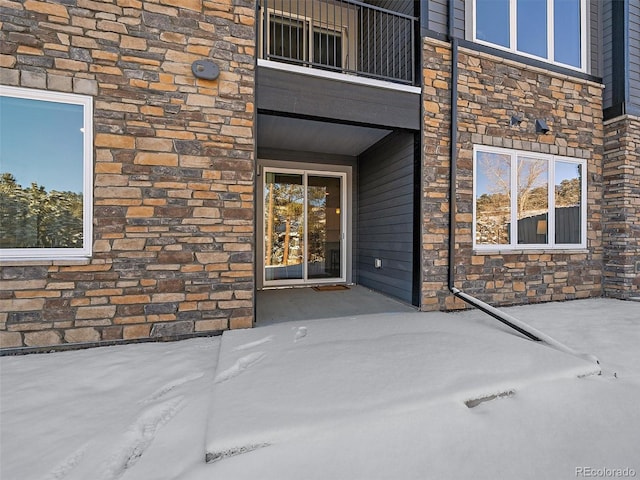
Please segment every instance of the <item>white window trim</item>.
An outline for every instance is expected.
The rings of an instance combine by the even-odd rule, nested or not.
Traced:
[[[307,59],[302,62],[316,63],[313,57],[313,35],[316,28],[323,30],[336,32],[339,36],[341,45],[341,67],[333,67],[337,70],[344,69],[347,64],[348,56],[348,29],[347,25],[325,25],[318,21],[306,16],[289,12],[276,10],[272,8],[267,8],[267,27],[266,37],[267,45],[266,51],[268,54],[271,43],[270,35],[271,31],[270,24],[272,16],[304,22],[307,26],[305,29],[307,30],[304,42],[304,48]]]
[[[479,253],[520,250],[582,250],[587,249],[587,160],[577,158],[532,152],[479,145],[473,145],[473,204],[472,229],[473,249]],[[511,201],[510,243],[491,245],[476,243],[477,187],[476,175],[477,171],[477,158],[478,152],[493,153],[510,156],[511,167],[510,171]],[[548,206],[547,229],[548,244],[523,244],[517,243],[517,195],[513,195],[513,189],[517,187],[517,169],[513,165],[519,156],[549,161],[548,178]],[[581,203],[580,207],[581,225],[581,243],[576,244],[560,243],[555,242],[555,162],[571,163],[582,166],[583,175],[581,185]]]
[[[268,288],[297,285],[314,285],[334,283],[347,283],[348,236],[347,191],[348,172],[344,170],[312,170],[293,168],[281,168],[273,166],[264,166],[262,170],[261,195],[266,191],[267,173],[284,173],[301,175],[303,179],[304,192],[303,207],[303,214],[305,221],[303,240],[304,247],[302,279],[288,279],[270,280],[266,278],[265,255],[265,235],[266,227],[263,219],[261,222],[260,235],[262,244],[261,249],[262,253],[260,263],[262,270],[261,281],[263,288]],[[341,245],[340,263],[342,272],[341,277],[333,277],[328,279],[316,278],[308,278],[308,227],[307,223],[308,215],[308,177],[313,175],[328,176],[340,178],[341,186],[340,209],[345,213],[341,215],[340,223],[342,232],[340,241]]]
[[[477,19],[477,0],[472,0],[471,29],[473,42],[516,54],[525,57],[546,62],[569,69],[585,73],[587,72],[588,50],[587,32],[588,18],[587,0],[580,0],[580,59],[581,67],[578,67],[560,62],[554,60],[554,19],[553,0],[547,0],[547,57],[541,57],[521,51],[517,49],[517,0],[509,0],[510,24],[510,46],[506,47],[477,38],[476,17]]]
[[[93,233],[93,98],[90,96],[8,86],[2,85],[0,89],[0,96],[10,97],[76,105],[82,106],[84,111],[83,122],[84,136],[83,147],[83,248],[28,248],[0,249],[0,256],[3,261],[12,260],[22,261],[27,260],[67,260],[84,259],[92,255]]]

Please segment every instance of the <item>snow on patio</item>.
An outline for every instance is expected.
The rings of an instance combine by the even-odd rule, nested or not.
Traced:
[[[640,476],[640,408],[640,303],[596,299],[510,308],[507,312],[576,349],[597,355],[601,359],[603,375],[576,378],[594,371],[593,364],[524,339],[480,312],[387,314],[277,324],[251,330],[227,332],[220,338],[196,339],[173,343],[133,345],[0,359],[1,401],[0,476],[3,480],[54,479],[183,479],[188,480],[223,479],[433,479],[574,478],[597,472]],[[465,400],[504,392],[509,395],[468,408]],[[212,463],[204,463],[206,451]]]

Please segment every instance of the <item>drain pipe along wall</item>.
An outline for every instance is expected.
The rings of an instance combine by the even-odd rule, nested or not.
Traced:
[[[510,315],[474,297],[463,292],[455,287],[456,222],[457,205],[456,201],[457,191],[457,141],[458,119],[458,39],[455,35],[454,26],[455,0],[448,0],[448,35],[451,46],[451,80],[450,159],[449,235],[448,268],[448,287],[452,294],[466,303],[480,310],[525,336],[531,340],[544,343],[556,349],[598,364],[598,360],[595,356],[578,352]]]

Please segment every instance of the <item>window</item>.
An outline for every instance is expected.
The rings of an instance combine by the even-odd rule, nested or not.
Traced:
[[[2,86],[0,92],[0,255],[1,259],[59,259],[90,256],[92,241],[91,217],[92,203],[92,97]]]
[[[586,165],[585,160],[489,147],[474,146],[474,221],[473,228],[474,248],[492,250],[535,248],[586,248],[586,183],[585,179]]]
[[[343,43],[342,26],[330,24],[317,25],[305,17],[287,17],[270,12],[269,17],[268,50],[270,58],[280,61],[306,65],[309,64],[339,70],[343,67]]]
[[[478,42],[489,44],[496,47],[583,71],[586,69],[586,0],[475,0],[473,4],[473,39]]]

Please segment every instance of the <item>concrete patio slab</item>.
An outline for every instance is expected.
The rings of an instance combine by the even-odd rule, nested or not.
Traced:
[[[257,292],[256,325],[261,326],[282,322],[327,318],[346,317],[367,314],[407,312],[416,312],[416,308],[362,286],[356,285],[350,285],[347,289],[319,291],[311,287],[305,288],[263,290]]]
[[[489,325],[461,315],[407,311],[277,323],[248,330],[227,331],[223,335],[207,430],[206,449],[208,461],[215,461],[311,433],[316,425],[345,421],[356,416],[397,414],[420,410],[444,402],[457,404],[464,410],[475,403],[468,400],[516,396],[519,388],[543,381],[592,375],[600,370],[596,365],[529,340],[500,326]],[[329,311],[335,305],[325,304]]]

